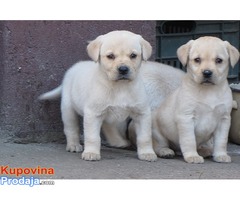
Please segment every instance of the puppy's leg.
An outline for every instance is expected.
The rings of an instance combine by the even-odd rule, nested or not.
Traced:
[[[155,152],[159,157],[164,158],[172,158],[176,155],[175,154],[173,150],[169,148],[169,144],[167,139],[155,128],[157,127],[153,125],[152,131],[153,133],[153,147]]]
[[[210,138],[207,142],[202,144],[198,147],[198,151],[199,155],[200,155],[205,158],[212,156],[213,152],[213,138]]]
[[[191,119],[187,120],[185,116],[181,119],[179,117],[177,126],[178,128],[179,138],[179,142],[182,153],[185,161],[189,163],[204,163],[204,161],[203,157],[198,154],[197,151],[196,139],[194,131],[194,124],[192,120]]]
[[[131,120],[128,126],[128,137],[132,146],[133,144],[135,148],[136,146],[136,133],[135,126],[133,120]]]
[[[116,124],[111,124],[104,122],[102,126],[103,133],[105,136],[108,142],[111,146],[118,147],[126,147],[130,145],[129,141],[124,137],[124,133],[126,135],[124,132],[126,131],[127,127],[127,122],[121,123],[123,127],[123,130],[120,130],[119,129]],[[122,131],[122,133],[120,132]]]
[[[169,143],[167,139],[161,134],[160,128],[158,122],[158,112],[152,112],[152,122],[153,146],[155,152],[159,157],[164,158],[170,158],[174,157],[175,154],[174,151],[169,148]]]
[[[101,143],[100,132],[101,127],[103,119],[100,117],[95,116],[95,115],[94,111],[86,111],[85,109],[84,116],[84,150],[82,154],[82,159],[92,161],[99,160],[101,159],[100,152]]]
[[[227,156],[227,150],[228,134],[230,126],[230,117],[226,117],[221,121],[219,123],[217,129],[214,134],[213,143],[214,143],[213,152],[213,160],[217,162],[223,162],[227,163],[231,162],[231,158],[228,154]]]
[[[64,105],[64,103],[63,102],[61,106],[62,114],[62,118],[64,126],[64,132],[66,136],[67,142],[66,150],[72,152],[78,152],[82,151],[82,147],[80,144],[80,137],[78,120],[78,116],[76,113],[70,106]]]
[[[157,159],[157,157],[153,150],[152,143],[151,124],[151,114],[149,109],[149,112],[133,117],[133,121],[135,125],[135,128],[137,136],[137,144],[138,158],[141,160],[152,161],[156,161]]]

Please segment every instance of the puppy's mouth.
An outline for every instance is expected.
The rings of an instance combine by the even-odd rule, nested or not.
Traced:
[[[116,81],[123,80],[129,80],[127,81],[131,80],[129,76],[130,75],[123,75],[119,74],[116,80]]]
[[[118,67],[118,71],[117,80],[130,80],[130,76],[131,78],[130,74],[131,74],[129,66],[125,65],[122,65]]]
[[[201,83],[203,85],[215,85],[215,84],[212,80],[208,78],[204,78]]]

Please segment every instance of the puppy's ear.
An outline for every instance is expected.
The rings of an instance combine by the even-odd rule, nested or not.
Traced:
[[[239,51],[227,41],[224,41],[226,47],[230,58],[230,63],[233,68],[238,61],[239,59]]]
[[[100,50],[102,43],[102,36],[98,36],[95,40],[89,42],[88,46],[87,47],[87,52],[89,56],[93,61],[97,62],[99,59],[100,54]]]
[[[194,41],[195,40],[191,40],[185,44],[181,46],[177,49],[177,56],[180,61],[184,67],[185,65],[186,67],[188,59],[189,55],[189,53],[191,46]]]
[[[142,50],[142,56],[144,61],[147,61],[150,57],[152,53],[152,47],[149,42],[145,40],[141,37],[140,38],[140,42]]]

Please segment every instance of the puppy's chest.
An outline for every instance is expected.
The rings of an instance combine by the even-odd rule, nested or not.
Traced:
[[[221,104],[217,105],[214,107],[210,107],[209,105],[201,103],[199,103],[195,109],[194,112],[194,116],[195,130],[196,134],[209,134],[213,133],[216,128],[218,124],[222,119],[222,118],[228,114],[226,105],[225,104]]]
[[[109,123],[120,122],[125,120],[130,115],[131,111],[131,109],[127,107],[113,106],[108,106],[104,111],[103,116],[104,114],[104,120]]]
[[[104,117],[105,121],[110,122],[108,123],[123,121],[132,114],[136,114],[140,109],[140,112],[143,108],[145,104],[140,101],[134,97],[133,97],[131,93],[127,95],[126,94],[118,93],[113,97],[109,98],[109,100],[104,107],[103,112]]]

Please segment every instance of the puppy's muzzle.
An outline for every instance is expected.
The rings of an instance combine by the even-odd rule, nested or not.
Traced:
[[[118,80],[130,79],[129,78],[129,73],[130,71],[128,66],[124,65],[123,65],[119,67],[118,68],[118,72],[119,76],[118,74]]]
[[[205,70],[202,72],[203,78],[202,84],[214,84],[212,80],[212,78],[213,72],[210,70]]]

